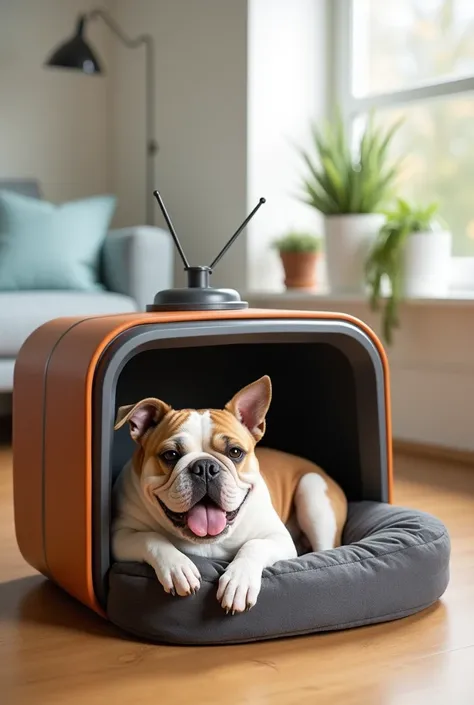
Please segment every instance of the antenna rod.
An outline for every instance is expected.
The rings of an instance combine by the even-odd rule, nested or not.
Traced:
[[[166,209],[160,194],[158,190],[154,190],[153,194],[158,202],[163,215],[165,219],[176,246],[184,265],[186,271],[191,267],[190,266],[180,242],[171,220]]]
[[[214,268],[244,229],[248,223],[253,217],[261,206],[266,202],[266,198],[260,198],[259,202],[257,205],[247,217],[220,252],[211,264],[209,269],[213,270]]]

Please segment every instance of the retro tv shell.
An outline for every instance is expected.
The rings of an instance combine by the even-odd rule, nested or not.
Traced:
[[[363,323],[343,314],[245,309],[238,311],[166,312],[83,318],[57,319],[38,328],[25,343],[16,362],[14,393],[14,481],[16,533],[21,553],[30,564],[97,612],[105,614],[107,598],[107,574],[110,567],[109,529],[111,484],[134,450],[127,428],[112,431],[117,407],[154,395],[177,407],[222,407],[240,387],[266,373],[271,376],[274,392],[264,443],[274,448],[308,457],[321,466],[341,484],[350,501],[391,502],[392,468],[388,372],[386,358],[377,339]]]
[[[261,201],[209,267],[190,267],[159,195],[155,192],[188,274],[188,288],[158,292],[146,313],[55,319],[35,330],[21,348],[15,367],[13,421],[15,527],[19,547],[26,561],[77,599],[130,634],[147,640],[180,644],[214,644],[235,643],[351,627],[404,617],[431,605],[442,595],[448,582],[450,547],[446,529],[437,519],[423,513],[392,506],[392,456],[388,363],[381,342],[363,322],[342,313],[249,309],[236,291],[210,287],[210,272],[260,206]],[[317,463],[342,486],[350,503],[342,547],[329,551],[311,553],[264,569],[258,603],[250,612],[227,619],[216,599],[216,584],[226,565],[223,561],[194,557],[202,576],[200,591],[188,598],[175,598],[165,593],[150,566],[143,563],[112,563],[110,550],[111,492],[115,479],[135,448],[126,427],[113,432],[117,408],[152,395],[176,407],[222,408],[238,389],[265,374],[272,378],[273,393],[263,445],[302,456]]]

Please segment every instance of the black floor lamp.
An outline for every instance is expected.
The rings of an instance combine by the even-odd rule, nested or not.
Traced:
[[[146,149],[147,156],[146,175],[146,222],[150,225],[154,225],[154,202],[151,196],[155,188],[155,158],[159,147],[154,137],[155,84],[154,77],[154,43],[151,35],[144,34],[132,39],[127,36],[105,10],[95,9],[86,14],[80,16],[77,22],[75,34],[69,39],[59,45],[46,60],[46,65],[56,67],[78,70],[90,75],[102,73],[102,68],[94,52],[84,38],[85,23],[100,17],[127,48],[134,48],[144,45],[146,53],[145,71],[146,75]]]

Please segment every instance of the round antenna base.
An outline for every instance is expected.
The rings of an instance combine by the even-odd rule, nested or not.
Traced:
[[[146,312],[183,311],[231,310],[238,310],[248,308],[248,302],[242,301],[238,292],[231,289],[218,289],[210,287],[202,288],[198,287],[194,288],[190,287],[165,290],[158,292],[154,298],[154,302],[146,307]]]

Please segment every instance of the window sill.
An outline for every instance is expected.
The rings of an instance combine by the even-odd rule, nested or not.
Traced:
[[[272,307],[276,305],[291,305],[296,308],[300,306],[313,307],[337,304],[338,305],[355,304],[368,305],[367,297],[360,295],[336,295],[320,292],[290,290],[278,292],[253,291],[247,292],[246,297],[251,307]],[[403,301],[403,305],[433,307],[474,307],[474,290],[466,290],[464,291],[452,291],[447,297],[439,298],[410,298]]]

